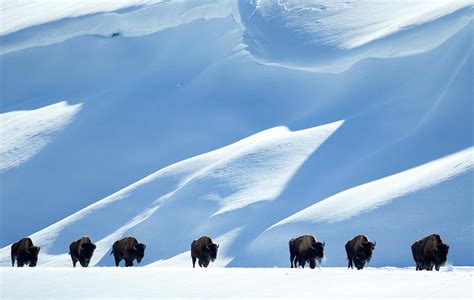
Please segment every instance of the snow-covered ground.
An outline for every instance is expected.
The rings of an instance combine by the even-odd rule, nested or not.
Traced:
[[[47,268],[25,269],[0,268],[0,295],[2,299],[20,299],[33,298],[37,299],[106,298],[127,298],[131,299],[148,298],[158,299],[169,298],[255,298],[278,298],[295,299],[300,298],[323,299],[345,299],[350,298],[369,299],[399,298],[410,299],[473,299],[473,289],[474,269],[459,267],[449,271],[433,272],[417,272],[412,269],[384,268],[378,269],[366,269],[362,271],[348,270],[344,268],[323,268],[319,270],[274,268],[263,269],[245,268],[186,269],[182,268],[75,268]]]
[[[202,235],[210,235],[222,245],[217,267],[288,267],[288,239],[308,232],[326,243],[323,268],[346,265],[344,243],[361,232],[378,242],[370,267],[414,265],[409,246],[418,238],[436,232],[450,245],[449,262],[455,265],[474,265],[472,202],[474,198],[473,53],[473,1],[229,1],[211,0],[180,1],[4,1],[0,6],[0,248],[0,266],[10,266],[10,244],[27,235],[41,248],[38,268],[71,266],[67,245],[86,234],[98,245],[92,266],[111,266],[110,247],[120,237],[132,235],[148,246],[142,266],[187,266],[190,241]],[[409,276],[468,276],[461,272],[432,275],[414,275],[404,270],[399,273]],[[2,274],[24,274],[3,269]]]

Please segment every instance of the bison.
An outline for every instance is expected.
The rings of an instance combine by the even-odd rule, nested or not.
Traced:
[[[345,246],[348,262],[348,268],[353,268],[353,262],[358,270],[362,270],[366,262],[370,262],[372,255],[372,253],[376,245],[376,242],[372,243],[365,235],[357,235],[351,240],[346,243]]]
[[[30,267],[34,267],[37,265],[39,250],[40,252],[40,247],[35,246],[30,238],[24,238],[11,245],[11,254],[12,268],[14,265],[15,261],[17,261],[17,266],[22,267],[27,263]]]
[[[440,267],[444,265],[447,260],[448,250],[449,252],[449,246],[443,243],[441,237],[437,234],[432,234],[421,239],[415,242],[411,247],[412,252],[416,265],[416,270],[424,270],[433,271],[433,265],[438,272]]]
[[[210,262],[214,262],[217,256],[217,252],[220,244],[215,244],[210,237],[204,236],[196,240],[191,243],[191,256],[193,265],[193,269],[195,267],[196,259],[198,259],[198,263],[200,267],[204,267],[207,268]]]
[[[71,243],[69,247],[70,251],[69,252],[73,263],[73,267],[76,267],[76,264],[79,260],[81,267],[86,267],[88,266],[93,255],[95,248],[96,250],[96,245],[92,243],[92,241],[89,237],[85,236],[76,241]]]
[[[114,254],[115,261],[115,265],[118,267],[121,260],[124,259],[125,261],[125,266],[129,267],[133,266],[133,260],[137,260],[138,263],[140,263],[144,256],[146,245],[142,243],[138,243],[137,239],[133,237],[126,237],[117,241],[113,244],[112,251],[110,255]]]
[[[294,238],[289,241],[290,259],[291,264],[291,268],[297,267],[297,262],[303,269],[307,260],[311,269],[314,269],[316,266],[316,259],[320,264],[324,254],[324,250],[325,242],[317,242],[314,236],[310,235],[304,235],[297,238]]]

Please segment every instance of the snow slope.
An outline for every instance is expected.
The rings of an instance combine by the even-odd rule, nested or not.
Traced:
[[[81,235],[88,235],[99,244],[93,263],[98,266],[111,266],[110,245],[121,236],[134,235],[148,246],[143,265],[174,267],[192,264],[187,253],[191,241],[205,233],[222,242],[222,253],[214,267],[288,267],[287,242],[292,237],[310,232],[326,242],[326,266],[345,266],[344,242],[362,232],[378,242],[371,266],[408,266],[413,264],[409,248],[415,239],[436,231],[451,246],[449,258],[453,265],[473,265],[474,256],[472,208],[474,175],[473,165],[473,6],[471,1],[365,1],[199,1],[86,1],[65,7],[64,2],[8,1],[1,8],[2,22],[0,41],[1,82],[0,109],[1,132],[0,265],[9,265],[9,245],[27,234],[42,247],[39,266],[70,266],[66,246]]]
[[[81,104],[69,105],[64,101],[34,110],[24,111],[16,111],[4,113],[0,115],[0,174],[11,168],[19,165],[25,162],[47,145],[54,134],[60,131],[70,123],[75,115],[81,109]]]
[[[342,123],[342,121],[295,132],[279,127],[262,132],[220,149],[194,157],[170,166],[150,175],[128,187],[30,236],[42,249],[42,260],[38,265],[54,265],[65,266],[70,264],[67,253],[71,234],[79,235],[83,232],[94,232],[93,239],[98,243],[91,265],[95,265],[107,255],[113,243],[125,234],[153,232],[159,236],[147,244],[149,249],[166,247],[166,243],[173,242],[178,249],[187,250],[194,235],[205,234],[199,227],[204,225],[203,219],[210,218],[209,222],[214,224],[215,216],[228,212],[241,209],[257,202],[274,200],[283,191],[289,180],[310,154],[316,150]],[[10,265],[10,246],[0,249],[0,265]],[[181,216],[172,213],[178,205],[193,210],[187,214],[181,211]],[[231,232],[216,240],[221,240],[224,245],[233,241]],[[145,263],[159,259],[160,251],[146,256]],[[185,226],[190,228],[185,236],[182,231]],[[172,229],[173,223],[177,223],[178,227]]]
[[[470,170],[474,167],[474,148],[470,147],[462,151],[417,167],[409,170],[343,191],[319,202],[281,221],[269,228],[295,222],[332,222],[341,221],[377,208],[382,205],[386,205],[392,200],[400,197],[438,184]]]
[[[76,17],[89,14],[116,11],[121,9],[154,4],[159,3],[162,1],[146,0],[128,0],[106,1],[94,1],[89,0],[83,1],[79,0],[67,1],[45,1],[23,0],[19,1],[9,0],[4,0],[0,9],[0,13],[3,19],[0,30],[0,35],[5,35],[30,27],[66,18]]]
[[[329,72],[342,72],[358,61],[371,57],[382,58],[402,56],[425,51],[438,46],[472,20],[472,1],[310,1],[291,0],[275,1],[258,0],[254,6],[250,5],[244,9],[246,16],[242,17],[246,24],[247,31],[245,36],[250,50],[261,63],[305,70]]]
[[[86,269],[56,268],[14,269],[0,268],[0,296],[5,299],[18,299],[33,298],[40,299],[53,298],[58,299],[81,298],[191,298],[292,298],[345,299],[349,298],[368,299],[402,298],[431,299],[471,299],[473,294],[472,284],[473,276],[473,268],[456,268],[450,272],[443,271],[439,273],[415,272],[411,269],[386,268],[365,270],[361,272],[347,270],[340,268],[325,268],[321,270],[267,269],[234,268],[230,269],[167,269],[151,268],[129,269],[104,268]],[[29,284],[25,285],[26,280]]]

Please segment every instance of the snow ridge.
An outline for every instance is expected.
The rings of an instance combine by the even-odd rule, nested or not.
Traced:
[[[0,174],[10,169],[18,166],[30,159],[51,141],[53,135],[64,129],[67,125],[71,123],[74,117],[81,109],[82,104],[69,105],[67,102],[63,101],[48,106],[32,110],[18,111],[7,112],[0,114]]]
[[[156,172],[112,195],[103,199],[30,236],[42,249],[42,260],[39,265],[52,266],[69,266],[69,257],[58,246],[67,242],[72,232],[79,234],[93,230],[100,239],[96,241],[97,249],[91,262],[94,266],[109,252],[112,243],[139,225],[146,226],[145,221],[153,217],[163,204],[176,201],[175,197],[187,189],[194,190],[193,195],[196,199],[217,206],[215,212],[201,217],[210,217],[241,208],[260,201],[270,201],[277,197],[300,166],[322,143],[342,125],[344,121],[339,121],[329,124],[293,132],[284,127],[277,127],[261,132],[230,145],[174,164]],[[9,246],[0,249],[0,266],[9,264]],[[103,224],[103,220],[107,220],[107,224]]]
[[[474,167],[474,146],[417,167],[392,175],[361,185],[348,189],[323,200],[271,226],[267,230],[290,223],[301,222],[309,222],[313,223],[324,222],[339,222],[375,209],[383,205],[387,205],[390,201],[407,194],[433,186],[473,169]]]

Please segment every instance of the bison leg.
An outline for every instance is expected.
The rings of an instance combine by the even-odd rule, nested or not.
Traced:
[[[295,258],[296,254],[295,256],[292,252],[290,255],[290,259],[291,267],[292,268],[296,267],[296,262]],[[294,262],[295,260],[295,264],[294,266]]]
[[[17,261],[17,267],[23,267],[24,265],[24,261],[20,259],[18,260]]]
[[[314,269],[316,266],[316,260],[315,259],[311,259],[309,262],[309,265],[311,269]]]
[[[115,260],[115,264],[117,268],[118,267],[120,263],[121,259],[118,255],[116,255],[114,256]]]
[[[11,259],[12,265],[13,268],[14,266],[15,260],[16,260],[14,256],[12,255]]]
[[[296,254],[293,260],[293,262],[294,268],[298,268],[298,266],[299,258]]]
[[[299,258],[299,264],[304,270],[304,268],[306,261],[305,259],[301,258]]]
[[[195,269],[196,257],[192,256],[193,269],[194,267]]]
[[[71,257],[73,265],[73,267],[76,267],[77,260],[72,256]]]
[[[353,261],[352,257],[348,257],[348,268],[354,269],[353,268]]]
[[[125,266],[128,267],[132,267],[133,265],[133,260],[131,260],[125,259]]]

